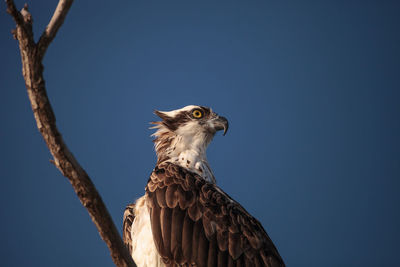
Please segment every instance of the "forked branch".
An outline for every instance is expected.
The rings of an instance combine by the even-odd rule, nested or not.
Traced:
[[[49,45],[56,35],[58,30],[61,26],[74,0],[60,0],[53,16],[38,42],[34,42],[32,27],[32,18],[26,4],[20,13],[12,0],[6,0],[7,6],[7,11],[14,19],[16,23],[16,30],[13,31],[14,36],[19,42],[23,70],[23,74],[28,94],[37,126],[45,141],[54,159],[54,163],[64,176],[68,178],[72,185],[83,206],[87,209],[102,238],[107,245],[110,251],[112,259],[117,267],[127,267],[136,266],[123,243],[119,234],[105,205],[90,178],[69,150],[56,126],[56,120],[46,92],[43,71],[42,60]]]

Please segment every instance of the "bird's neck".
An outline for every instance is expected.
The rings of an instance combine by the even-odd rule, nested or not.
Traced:
[[[206,150],[208,143],[206,143],[202,140],[206,140],[201,136],[193,136],[175,135],[169,137],[169,138],[163,140],[159,138],[156,139],[156,150],[158,158],[158,163],[163,162],[169,162],[180,166],[188,170],[197,174],[206,180],[210,182],[215,183],[215,178],[209,165],[206,155]],[[167,142],[170,145],[162,145]],[[157,150],[157,147],[162,148]]]

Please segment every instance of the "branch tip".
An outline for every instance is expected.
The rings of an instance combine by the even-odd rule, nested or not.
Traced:
[[[71,6],[73,2],[73,0],[60,0],[55,10],[51,19],[46,28],[42,34],[38,42],[38,49],[39,57],[42,59],[49,45],[55,37],[59,29],[62,25]]]
[[[7,9],[7,13],[11,15],[18,26],[19,25],[20,25],[22,21],[20,13],[17,9],[13,0],[6,0]]]
[[[32,24],[33,20],[32,21],[32,16],[29,11],[28,6],[28,5],[29,4],[25,3],[23,8],[21,9],[20,13],[23,17],[24,21],[27,23]]]

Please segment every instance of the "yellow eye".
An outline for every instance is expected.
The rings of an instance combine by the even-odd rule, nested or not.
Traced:
[[[193,117],[198,119],[203,117],[203,112],[201,110],[197,109],[195,109],[194,111],[193,109],[192,115]]]

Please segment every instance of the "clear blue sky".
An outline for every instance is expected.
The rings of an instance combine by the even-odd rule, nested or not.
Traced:
[[[117,225],[121,228],[124,206],[143,194],[145,185],[156,160],[147,123],[156,119],[153,109],[170,110],[193,104],[209,106],[229,119],[231,127],[227,136],[217,135],[209,149],[208,157],[220,186],[262,222],[288,266],[398,266],[400,230],[400,21],[398,1],[120,1],[76,1],[44,60],[46,85],[57,119],[58,126],[71,150],[87,171],[103,197]],[[50,162],[51,156],[36,128],[24,85],[18,48],[10,33],[14,25],[1,2],[0,7],[0,120],[0,214],[1,266],[113,266],[108,250],[68,182]],[[55,7],[57,1],[30,1],[36,38],[41,34]],[[21,8],[24,1],[16,1]]]

